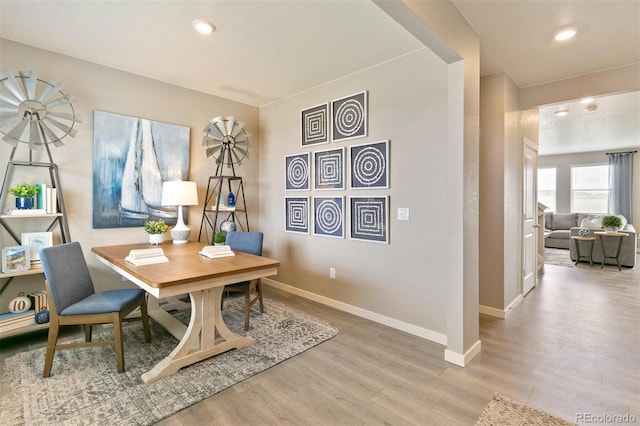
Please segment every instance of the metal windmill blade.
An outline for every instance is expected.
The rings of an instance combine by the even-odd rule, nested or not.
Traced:
[[[223,164],[232,168],[234,177],[235,173],[234,164],[241,164],[241,161],[248,156],[249,146],[249,138],[250,134],[244,129],[244,122],[236,121],[235,117],[227,116],[217,116],[210,120],[203,132],[204,133],[202,145],[207,147],[206,151],[207,157],[213,157],[214,161],[217,166],[216,175],[222,172]]]
[[[80,116],[76,112],[73,106],[74,99],[61,91],[63,85],[55,82],[49,82],[39,79],[36,71],[20,71],[17,76],[10,70],[0,71],[0,132],[4,135],[1,139],[15,147],[20,143],[28,144],[30,150],[38,149],[45,145],[50,144],[57,146],[63,145],[62,139],[68,136],[74,137],[77,132],[74,125],[81,122]]]

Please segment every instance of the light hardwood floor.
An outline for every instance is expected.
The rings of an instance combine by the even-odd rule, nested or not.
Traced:
[[[351,425],[377,424],[400,425],[472,425],[495,391],[575,423],[578,412],[596,415],[633,415],[640,424],[640,263],[633,269],[601,268],[582,263],[576,267],[546,265],[541,283],[503,320],[480,315],[482,352],[464,369],[443,361],[444,346],[266,287],[267,296],[332,323],[343,331],[338,336],[322,344],[161,421],[160,425]],[[8,339],[2,343],[2,357],[45,344],[43,338],[35,332],[30,339]]]

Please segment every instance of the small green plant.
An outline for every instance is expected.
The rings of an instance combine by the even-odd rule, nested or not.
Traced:
[[[602,226],[605,228],[620,228],[622,225],[622,221],[620,217],[612,215],[607,215],[602,218]]]
[[[159,220],[155,221],[151,220],[153,221],[148,221],[144,223],[144,231],[150,234],[162,234],[166,232],[169,228],[169,227],[163,220]]]
[[[218,232],[214,234],[214,243],[219,244],[224,244],[226,241],[226,236],[225,234],[221,232]]]
[[[24,183],[22,183],[10,189],[10,193],[16,197],[25,198],[32,198],[39,193],[39,189],[37,185],[31,185]]]

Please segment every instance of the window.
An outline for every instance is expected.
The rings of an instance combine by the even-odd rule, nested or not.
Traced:
[[[607,213],[608,207],[609,190],[608,185],[609,166],[606,164],[602,165],[578,166],[571,166],[571,212],[594,213]]]
[[[550,168],[538,168],[537,173],[537,198],[539,202],[547,206],[549,211],[556,211],[556,167]]]

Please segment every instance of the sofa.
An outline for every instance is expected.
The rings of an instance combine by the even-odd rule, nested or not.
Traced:
[[[581,228],[589,228],[592,236],[594,232],[603,231],[599,222],[604,214],[576,213],[566,213],[544,212],[545,227],[544,232],[545,236],[544,247],[569,249],[570,258],[575,262],[577,255],[576,246],[570,236],[578,236]],[[619,256],[620,266],[634,267],[636,262],[637,236],[635,228],[623,218],[623,228],[619,231],[627,233],[629,237],[623,237]],[[605,238],[604,242],[607,255],[614,255],[617,245],[617,238]],[[602,247],[599,241],[595,241],[593,249],[593,261],[600,264],[603,259]],[[605,263],[615,265],[615,260],[608,258]],[[587,261],[582,257],[580,261]],[[584,254],[585,250],[580,253]]]

